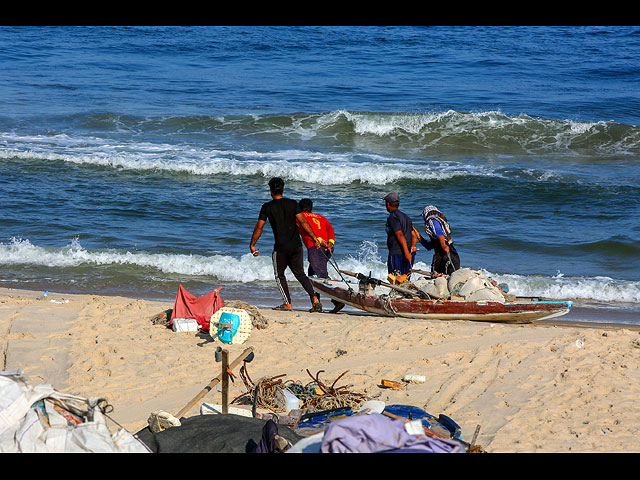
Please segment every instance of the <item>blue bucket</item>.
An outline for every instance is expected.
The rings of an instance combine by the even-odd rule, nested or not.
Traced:
[[[228,312],[223,312],[220,317],[219,323],[230,323],[232,327],[222,326],[218,326],[218,337],[222,342],[226,344],[230,344],[238,329],[240,325],[240,317],[236,314]]]

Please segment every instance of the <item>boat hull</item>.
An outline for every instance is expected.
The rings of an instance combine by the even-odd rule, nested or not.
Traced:
[[[448,300],[431,300],[396,297],[365,295],[359,292],[342,287],[338,281],[311,278],[314,287],[319,293],[332,299],[365,311],[376,314],[395,317],[436,320],[460,320],[517,323],[529,323],[561,316],[568,313],[572,305],[572,301],[552,301],[526,300],[522,299],[510,302]]]

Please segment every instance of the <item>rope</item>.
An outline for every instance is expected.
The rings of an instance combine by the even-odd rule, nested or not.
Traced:
[[[275,412],[285,412],[285,409],[279,405],[277,399],[279,395],[284,389],[284,387],[280,381],[274,382],[272,377],[264,377],[259,379],[253,392],[254,398],[251,400],[256,401],[257,406],[271,410]]]
[[[395,316],[397,313],[392,304],[392,298],[388,295],[384,294],[379,296],[382,305],[385,311],[390,314]]]
[[[446,264],[445,265],[445,273],[448,272],[448,266],[451,265],[451,267],[455,272],[455,267],[452,261],[449,251],[445,252],[447,253],[448,260]]]
[[[252,320],[252,326],[259,329],[267,328],[268,322],[266,318],[262,314],[259,309],[255,306],[242,301],[225,301],[225,305],[226,307],[242,309],[246,310]]]
[[[330,410],[338,408],[349,407],[352,409],[359,409],[364,402],[363,398],[359,395],[351,393],[346,393],[344,394],[340,394],[317,397],[317,400],[313,402],[312,408],[308,408],[305,413],[310,413],[318,411]]]
[[[346,281],[339,268],[337,262],[332,254],[329,258],[322,248],[321,251],[328,261],[333,267],[346,285],[348,289],[351,294],[355,294],[354,290],[352,288],[348,282]]]
[[[290,390],[300,401],[300,409],[304,414],[337,408],[348,407],[355,409],[359,408],[363,403],[370,399],[363,394],[347,390],[351,386],[334,387],[335,384],[346,372],[339,376],[329,388],[319,380],[319,371],[315,378],[307,371],[314,381],[304,385],[298,381],[289,380],[283,383],[282,379],[283,375],[272,377],[263,377],[254,384],[250,381],[245,364],[241,372],[248,391],[235,399],[230,403],[250,403],[257,407],[263,408],[276,413],[285,412],[278,399],[284,389]]]

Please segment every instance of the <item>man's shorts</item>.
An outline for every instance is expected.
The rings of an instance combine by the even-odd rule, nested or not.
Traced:
[[[415,260],[415,253],[413,253],[411,263],[409,263],[403,254],[389,255],[388,258],[388,273],[399,275],[404,275],[409,274],[412,268],[413,264]]]
[[[308,262],[309,260],[308,276],[312,276],[315,275],[320,278],[329,278],[327,266],[328,260],[331,256],[331,251],[324,247],[317,248],[315,245],[308,249]]]

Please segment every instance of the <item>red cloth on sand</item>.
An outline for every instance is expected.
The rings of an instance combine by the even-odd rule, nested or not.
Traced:
[[[211,315],[224,306],[224,301],[219,293],[221,286],[206,295],[198,297],[190,293],[180,284],[176,297],[174,306],[169,326],[171,327],[175,318],[191,318],[196,320],[200,325],[203,330],[209,331]]]

